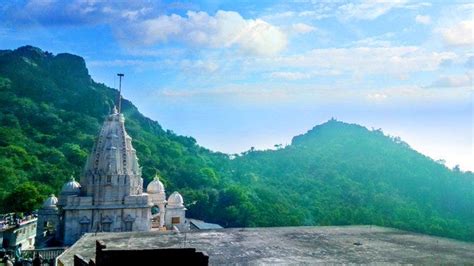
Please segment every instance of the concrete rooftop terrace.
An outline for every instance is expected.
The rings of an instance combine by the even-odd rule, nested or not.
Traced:
[[[95,258],[95,240],[103,240],[109,249],[146,249],[191,247],[208,254],[210,264],[310,264],[320,263],[393,264],[470,264],[474,262],[474,244],[465,242],[413,233],[394,229],[372,226],[328,226],[326,227],[284,227],[262,228],[239,228],[198,231],[192,231],[187,233],[165,232],[135,232],[86,234],[69,249],[57,259],[65,265],[73,265],[74,254],[79,254],[86,259]],[[155,264],[159,261],[150,263]]]

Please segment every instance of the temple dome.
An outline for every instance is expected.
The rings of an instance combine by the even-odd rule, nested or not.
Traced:
[[[43,204],[43,208],[56,208],[57,202],[58,204],[58,200],[53,193],[52,195],[51,193],[50,197],[49,197],[45,200]]]
[[[168,201],[168,207],[184,207],[184,203],[183,198],[178,192],[174,192],[169,196]]]
[[[72,175],[70,181],[64,184],[61,191],[61,194],[79,194],[80,192],[81,186],[79,182],[75,181],[74,177]]]
[[[153,194],[164,193],[165,191],[163,183],[160,181],[158,175],[156,175],[153,181],[148,184],[147,189],[147,193]]]

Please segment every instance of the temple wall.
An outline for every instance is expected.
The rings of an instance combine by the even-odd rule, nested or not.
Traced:
[[[64,244],[69,245],[78,240],[84,233],[91,232],[100,232],[145,231],[151,230],[151,212],[147,194],[142,196],[131,196],[127,197],[128,204],[108,205],[93,206],[91,205],[83,205],[67,206],[64,212]]]
[[[181,208],[166,208],[165,215],[165,225],[168,229],[172,229],[174,225],[175,226],[181,231],[185,231],[189,229],[189,226],[185,218],[185,208],[183,207]]]

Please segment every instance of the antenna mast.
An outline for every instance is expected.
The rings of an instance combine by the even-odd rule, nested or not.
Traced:
[[[121,81],[123,76],[124,78],[124,74],[120,73],[118,73],[117,76],[119,76],[119,87],[118,102],[118,113],[121,113]]]

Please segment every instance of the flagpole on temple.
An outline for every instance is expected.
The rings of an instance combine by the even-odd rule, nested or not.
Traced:
[[[121,113],[121,81],[123,76],[124,78],[124,74],[120,73],[118,73],[117,76],[119,76],[119,87],[118,102],[118,113]]]

